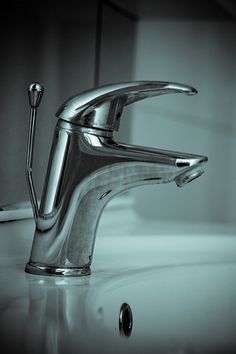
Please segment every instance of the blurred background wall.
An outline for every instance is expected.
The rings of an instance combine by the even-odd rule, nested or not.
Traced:
[[[209,161],[205,168],[205,174],[200,178],[180,189],[173,184],[139,188],[134,194],[137,200],[136,207],[138,212],[150,218],[157,216],[163,219],[185,219],[190,221],[231,222],[236,222],[235,211],[236,204],[235,185],[236,178],[234,166],[235,136],[235,118],[236,96],[235,92],[236,56],[236,27],[234,22],[211,20],[166,20],[146,19],[139,22],[138,28],[135,73],[135,78],[144,79],[155,79],[187,83],[197,88],[198,95],[191,97],[180,95],[167,95],[134,105],[134,123],[132,131],[132,139],[134,143],[142,144],[171,150],[188,152],[208,156]]]
[[[236,58],[236,9],[233,1],[213,0],[201,1],[145,0],[81,1],[69,0],[62,2],[51,1],[38,3],[20,0],[12,0],[1,14],[0,34],[2,47],[0,62],[1,79],[0,84],[1,101],[0,110],[1,129],[0,134],[0,203],[5,204],[28,199],[24,171],[29,109],[27,91],[28,84],[37,80],[45,86],[45,93],[39,110],[36,137],[34,172],[37,194],[41,195],[53,131],[56,122],[55,113],[63,101],[77,92],[107,83],[134,80],[159,80],[180,82],[195,86],[199,92],[197,96],[167,95],[137,103],[125,111],[120,131],[115,137],[121,141],[164,149],[207,155],[209,159],[205,175],[181,189],[177,188],[174,183],[165,185],[142,186],[125,194],[122,200],[138,214],[148,220],[208,222],[235,224],[236,189],[234,185],[236,178],[235,156],[236,130],[235,122],[236,106],[235,92]]]
[[[0,204],[12,203],[28,199],[24,170],[25,162],[29,113],[29,109],[27,89],[31,82],[40,82],[46,88],[38,113],[33,170],[33,174],[38,198],[41,195],[54,128],[57,121],[55,115],[60,105],[71,96],[81,91],[111,82],[132,80],[134,67],[135,26],[137,21],[137,17],[111,2],[92,0],[81,1],[69,0],[63,2],[54,0],[37,2],[25,0],[11,0],[6,5],[5,10],[1,12],[0,35],[2,47],[0,61],[0,92],[1,96],[0,115],[1,124],[0,137],[0,162],[1,166],[0,183]],[[126,127],[122,127],[120,134],[128,140],[131,122],[127,121]]]

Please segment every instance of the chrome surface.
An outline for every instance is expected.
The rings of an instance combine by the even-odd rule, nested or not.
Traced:
[[[146,98],[165,94],[178,93],[184,93],[188,95],[193,95],[197,93],[196,89],[187,85],[180,84],[161,81],[137,81],[135,82],[129,82],[113,84],[102,86],[96,89],[85,91],[70,98],[61,106],[56,115],[59,118],[72,123],[80,125],[108,130],[118,130],[120,120],[124,106]]]
[[[44,92],[44,88],[38,83],[32,83],[28,89],[28,93],[30,108],[30,117],[28,135],[27,151],[26,160],[26,168],[25,170],[29,193],[31,203],[33,210],[34,217],[37,221],[38,215],[38,204],[32,176],[33,156],[34,147],[35,131],[35,126],[37,113],[37,109],[41,101]]]
[[[26,266],[26,271],[33,274],[70,276],[83,275],[89,275],[98,223],[103,209],[110,199],[122,192],[131,188],[145,184],[164,183],[175,181],[178,186],[182,186],[203,173],[202,164],[206,162],[207,158],[202,156],[155,149],[117,143],[113,139],[113,129],[119,127],[114,122],[120,119],[123,106],[147,97],[169,93],[177,93],[196,94],[196,89],[181,84],[151,81],[153,82],[135,82],[110,85],[86,92],[69,100],[60,110],[58,114],[59,119],[55,130],[47,172],[39,211],[36,211],[35,199],[31,183],[29,183],[32,204],[35,211],[36,230],[31,252],[30,260]],[[29,139],[27,151],[32,152],[33,139]],[[32,154],[26,160],[31,162]]]
[[[130,337],[131,333],[132,333],[133,323],[133,317],[131,308],[129,304],[125,303],[123,303],[120,310],[119,319],[119,331],[121,336]]]

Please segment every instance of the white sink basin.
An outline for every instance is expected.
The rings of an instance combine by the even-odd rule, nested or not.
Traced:
[[[27,274],[23,271],[25,264],[28,260],[33,236],[34,225],[32,220],[11,222],[0,224],[0,330],[1,346],[7,353],[26,354],[59,354],[128,353],[132,354],[215,353],[236,353],[236,237],[228,235],[168,235],[158,236],[149,234],[136,236],[104,237],[99,234],[97,238],[91,276],[79,278],[46,277]],[[119,324],[120,310],[123,303],[130,305],[129,310]]]

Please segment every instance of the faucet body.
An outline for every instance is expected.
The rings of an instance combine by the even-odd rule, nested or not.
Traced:
[[[59,119],[55,130],[41,202],[39,211],[37,213],[35,234],[30,259],[26,266],[26,271],[35,274],[73,276],[90,274],[90,270],[97,228],[102,211],[111,198],[124,191],[143,184],[164,183],[175,181],[178,186],[182,186],[202,174],[202,164],[206,162],[207,158],[203,156],[180,153],[117,143],[113,139],[113,129],[102,129],[94,123],[94,114],[92,114],[93,122],[87,117],[87,124],[77,124],[74,121],[63,119],[66,103],[64,108],[59,110]],[[115,106],[116,116],[120,117],[116,109],[122,105],[116,99]],[[104,107],[100,107],[99,114],[104,113]],[[107,102],[103,100],[103,103],[107,109]],[[109,102],[109,115],[111,106]]]

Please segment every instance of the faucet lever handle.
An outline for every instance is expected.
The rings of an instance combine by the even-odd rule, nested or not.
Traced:
[[[25,171],[26,173],[26,177],[30,198],[31,203],[35,220],[36,222],[39,214],[38,209],[38,204],[32,176],[33,153],[34,149],[35,127],[36,118],[37,114],[37,109],[41,101],[44,90],[43,86],[38,83],[31,83],[28,88],[28,92],[30,108],[30,118],[28,134],[27,150],[26,163]]]
[[[28,92],[30,107],[33,108],[38,108],[38,107],[40,104],[44,90],[43,86],[38,83],[33,83],[29,85]]]
[[[119,129],[119,125],[120,119],[124,106],[146,98],[165,94],[178,93],[183,93],[189,95],[193,95],[197,93],[196,89],[190,86],[178,83],[174,83],[161,81],[136,81],[132,82],[128,82],[106,85],[91,90],[85,91],[70,98],[60,107],[57,113],[57,117],[68,122],[88,127],[112,131]]]

